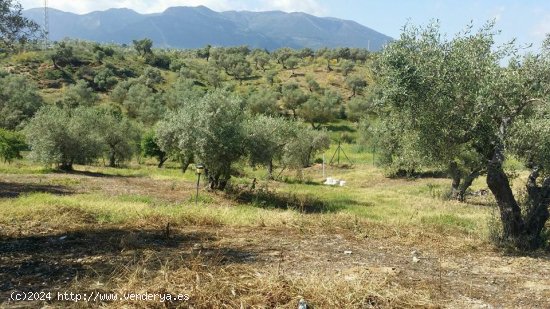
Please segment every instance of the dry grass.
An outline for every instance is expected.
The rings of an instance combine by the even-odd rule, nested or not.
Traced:
[[[545,307],[550,296],[550,262],[545,252],[529,257],[506,256],[489,245],[487,221],[491,216],[491,199],[480,197],[467,204],[444,201],[436,197],[449,183],[444,179],[388,179],[363,156],[349,148],[349,155],[364,161],[349,169],[327,168],[327,175],[347,180],[347,187],[322,187],[322,168],[316,165],[304,172],[309,184],[297,182],[259,182],[262,193],[245,189],[238,196],[202,191],[199,205],[194,205],[192,173],[181,175],[177,169],[158,169],[151,167],[112,169],[97,167],[77,167],[82,172],[73,174],[46,173],[31,164],[20,162],[24,172],[13,166],[0,165],[5,172],[0,180],[10,197],[0,198],[0,276],[5,279],[0,285],[0,297],[4,300],[12,289],[87,292],[115,292],[189,294],[190,301],[175,303],[132,301],[101,303],[103,307],[152,308],[295,308],[301,297],[317,308],[348,308],[479,307]],[[52,302],[41,304],[56,307],[95,307],[101,304]],[[260,178],[264,171],[245,168],[247,176]],[[246,187],[251,179],[234,179],[235,187]],[[481,180],[475,183],[476,190],[485,186]],[[282,174],[292,180],[293,171]],[[4,302],[7,307],[18,305]]]

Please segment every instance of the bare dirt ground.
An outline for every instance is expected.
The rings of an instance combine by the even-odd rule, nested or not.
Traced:
[[[216,269],[223,269],[229,265],[238,265],[260,276],[267,274],[287,278],[316,277],[321,285],[329,281],[347,282],[351,285],[366,282],[373,282],[389,289],[400,289],[429,298],[425,306],[456,308],[550,308],[550,255],[543,253],[530,256],[508,255],[479,240],[423,233],[421,229],[408,231],[395,231],[376,224],[361,226],[361,233],[335,227],[320,229],[303,228],[299,226],[264,227],[196,226],[173,226],[167,236],[163,223],[143,227],[106,225],[99,227],[90,224],[86,229],[49,231],[33,230],[18,231],[9,226],[0,226],[0,307],[21,307],[21,304],[5,301],[13,290],[33,291],[42,290],[61,291],[75,285],[75,281],[92,282],[105,281],[149,256],[165,261],[188,261],[200,258],[207,274]],[[42,191],[57,194],[73,194],[98,191],[108,194],[140,194],[174,202],[182,199],[181,190],[193,188],[190,184],[139,177],[101,177],[97,175],[15,175],[3,177],[0,184],[0,198],[12,198],[28,192]],[[418,307],[419,302],[392,304],[390,300],[378,301],[375,296],[361,307]],[[191,301],[181,307],[209,308],[194,301],[190,290]]]

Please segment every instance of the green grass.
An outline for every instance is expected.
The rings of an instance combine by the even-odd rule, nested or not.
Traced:
[[[257,186],[282,197],[291,197],[297,201],[303,200],[307,203],[317,200],[323,203],[323,210],[319,213],[305,215],[309,224],[328,220],[338,225],[341,218],[357,218],[374,223],[397,227],[421,228],[440,233],[460,233],[486,235],[491,208],[474,204],[445,201],[441,197],[451,182],[447,179],[392,179],[385,177],[383,171],[372,164],[372,153],[362,152],[352,144],[342,144],[343,149],[355,164],[350,168],[340,168],[326,164],[325,176],[341,179],[347,182],[345,187],[333,187],[322,185],[324,179],[321,166],[317,165],[304,171],[303,181],[296,181],[295,171],[285,171],[282,175],[286,182],[265,181],[266,172],[264,168],[253,169],[242,162],[235,167],[246,176],[232,178],[232,184],[244,187],[249,186],[255,176],[259,181]],[[0,199],[0,222],[7,224],[32,220],[45,220],[61,226],[66,217],[75,216],[74,220],[83,219],[102,224],[133,224],[140,221],[153,223],[158,218],[183,223],[196,223],[237,226],[251,226],[260,224],[280,226],[305,219],[299,209],[283,209],[268,199],[253,199],[248,202],[238,202],[220,193],[211,193],[201,190],[198,205],[195,205],[194,191],[185,193],[186,197],[179,203],[165,201],[145,194],[122,194],[111,196],[99,193],[84,193],[62,196],[40,193],[33,193],[10,199]],[[143,164],[132,163],[127,168],[110,168],[99,166],[75,166],[77,175],[117,176],[122,180],[127,177],[148,179],[154,181],[173,181],[173,187],[183,182],[190,188],[194,188],[196,177],[191,168],[183,175],[176,162],[168,162],[165,168],[157,169],[154,160],[148,160]],[[16,175],[24,174],[35,175],[50,173],[54,177],[48,177],[47,184],[70,187],[85,185],[80,178],[63,177],[64,173],[56,173],[25,160],[10,164],[0,163],[0,173]],[[481,177],[473,184],[473,190],[487,187]],[[329,161],[337,146],[333,144],[325,153],[325,160]]]

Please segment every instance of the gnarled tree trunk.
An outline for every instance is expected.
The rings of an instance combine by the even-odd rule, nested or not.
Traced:
[[[541,234],[549,217],[548,207],[550,204],[550,176],[543,181],[542,186],[537,186],[537,179],[539,176],[539,169],[535,167],[528,178],[527,185],[526,213],[522,217],[522,211],[520,206],[514,195],[507,176],[504,171],[502,164],[505,158],[502,154],[502,150],[497,149],[492,160],[488,163],[487,178],[487,183],[497,202],[499,208],[503,228],[502,235],[502,239],[520,249],[529,250],[534,249],[540,246],[543,239]]]
[[[457,200],[464,203],[466,192],[470,187],[475,179],[479,177],[483,171],[481,168],[472,170],[469,174],[465,175],[459,170],[457,162],[451,162],[449,167],[449,171],[452,179],[451,192],[451,198]]]
[[[532,245],[534,246],[538,246],[542,240],[540,236],[545,226],[546,222],[550,217],[549,209],[550,201],[550,177],[546,177],[543,181],[541,186],[537,186],[537,180],[540,175],[540,170],[538,167],[534,167],[528,179],[526,187],[528,196],[527,197],[527,201],[525,217],[524,219],[526,232],[530,235],[536,236]]]
[[[273,160],[272,158],[269,162],[267,168],[268,166],[268,178],[269,180],[273,179]]]
[[[481,169],[478,169],[474,170],[466,176],[460,184],[458,188],[457,199],[458,201],[463,202],[465,201],[465,196],[467,189],[471,187],[473,181],[481,175],[482,171]]]
[[[111,148],[109,152],[109,167],[116,167],[116,154],[114,148],[115,147],[111,147]]]
[[[224,177],[223,178],[219,175],[212,175],[212,174],[208,176],[208,182],[209,180],[208,186],[210,190],[218,190],[223,191],[227,185],[228,179]]]
[[[449,168],[449,172],[452,180],[451,187],[451,195],[452,199],[457,199],[459,193],[459,189],[461,181],[461,173],[456,162],[454,162],[454,161],[450,163]]]

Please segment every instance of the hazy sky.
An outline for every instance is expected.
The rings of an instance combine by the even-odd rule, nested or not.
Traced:
[[[204,5],[216,11],[235,10],[243,10],[260,11],[265,10],[300,11],[319,16],[329,16],[353,20],[395,38],[399,36],[401,27],[408,21],[415,24],[426,24],[432,19],[439,19],[443,29],[446,33],[453,34],[464,28],[472,20],[475,25],[479,25],[489,19],[496,19],[498,29],[503,31],[498,41],[503,42],[514,38],[523,43],[534,43],[539,46],[546,33],[550,33],[550,0],[464,0],[460,1],[446,0],[337,0],[159,0],[155,1],[143,0],[49,0],[50,7],[77,13],[85,13],[96,10],[102,10],[114,7],[126,7],[142,13],[149,13],[160,12],[171,6],[191,6]],[[43,0],[19,0],[25,8],[31,8],[43,5]]]

